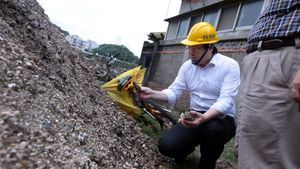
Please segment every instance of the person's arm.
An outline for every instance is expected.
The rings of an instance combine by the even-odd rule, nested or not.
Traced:
[[[183,91],[184,90],[186,89],[186,83],[184,73],[186,69],[186,64],[184,64],[180,69],[174,81],[168,88],[161,91],[152,90],[151,88],[145,87],[141,87],[142,90],[141,97],[145,99],[153,99],[161,101],[168,101],[170,105],[172,105],[176,102],[177,98],[179,98]]]
[[[168,97],[167,94],[161,91],[152,90],[151,88],[145,87],[141,87],[142,92],[141,93],[141,97],[144,99],[153,99],[161,101],[168,101]]]
[[[238,90],[240,83],[240,69],[238,63],[236,63],[232,65],[229,71],[226,75],[224,80],[220,91],[220,95],[216,102],[209,108],[212,109],[213,109],[219,112],[224,115],[231,109],[235,102],[235,98],[238,92]]]
[[[300,103],[300,68],[295,75],[295,76],[292,82],[292,91],[293,97],[296,102]]]

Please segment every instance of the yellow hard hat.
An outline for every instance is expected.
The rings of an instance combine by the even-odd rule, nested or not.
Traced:
[[[180,42],[184,45],[190,46],[204,44],[211,44],[215,43],[219,41],[215,28],[210,24],[206,22],[202,22],[195,24],[191,29],[186,39]]]

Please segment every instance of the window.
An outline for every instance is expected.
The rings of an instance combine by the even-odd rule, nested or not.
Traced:
[[[233,0],[230,5],[228,1],[228,6],[220,7],[216,5],[216,7],[211,9],[206,9],[204,8],[197,13],[195,11],[191,11],[191,16],[187,17],[186,15],[181,15],[185,17],[180,20],[176,21],[170,21],[166,39],[167,40],[174,40],[178,38],[185,38],[190,30],[192,26],[201,21],[209,23],[216,27],[216,28],[221,34],[225,33],[224,36],[225,37],[226,31],[239,31],[244,30],[249,31],[251,27],[255,22],[259,16],[261,12],[263,4],[267,3],[267,0],[238,0],[238,2]],[[233,35],[241,38],[245,38],[246,33]],[[227,37],[226,38],[235,38],[233,37]],[[205,12],[202,10],[208,10]]]
[[[212,10],[210,11],[205,13],[203,20],[205,22],[207,22],[213,25],[217,25],[215,24],[218,11],[219,10]]]
[[[170,22],[169,25],[167,34],[166,38],[167,40],[171,39],[175,39],[176,37],[178,26],[178,21],[173,21],[175,22]]]
[[[236,5],[228,7],[222,9],[218,25],[217,29],[218,31],[227,30],[232,30],[234,26],[234,24],[236,17],[239,6],[237,3]]]
[[[194,16],[191,17],[191,19],[189,29],[189,31],[192,27],[193,26],[197,23],[201,22],[202,20],[202,14]]]
[[[181,20],[179,28],[177,37],[185,37],[187,34],[187,32],[189,24],[188,25],[189,21],[189,18],[187,18],[182,20]]]
[[[259,15],[263,4],[263,0],[248,0],[244,3],[243,4],[240,13],[240,15],[238,21],[237,27],[250,26],[254,24],[257,19]]]

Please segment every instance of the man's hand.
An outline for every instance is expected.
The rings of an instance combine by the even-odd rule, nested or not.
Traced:
[[[298,70],[292,82],[292,90],[293,98],[294,98],[296,102],[300,103],[300,70]]]
[[[238,146],[234,146],[233,149],[234,155],[237,159],[238,157]]]
[[[160,91],[157,91],[152,89],[148,87],[141,87],[141,91],[140,96],[144,99],[152,99],[162,101],[168,101],[168,97],[167,96],[164,92]]]
[[[190,112],[191,115],[195,116],[195,120],[194,121],[190,121],[182,119],[179,119],[179,121],[183,126],[187,127],[191,127],[193,128],[198,126],[198,125],[203,123],[207,121],[208,119],[208,117],[204,114],[203,114],[193,111]]]
[[[153,97],[154,93],[154,92],[151,88],[145,87],[141,87],[141,93],[140,94],[143,99],[151,99]]]

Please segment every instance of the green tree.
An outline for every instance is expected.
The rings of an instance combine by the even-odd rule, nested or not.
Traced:
[[[92,50],[92,53],[96,54],[97,53],[100,55],[108,56],[109,54],[113,56],[119,60],[120,60],[132,63],[137,63],[139,59],[139,58],[132,53],[128,48],[123,45],[107,44],[103,44],[99,46],[99,47]]]

